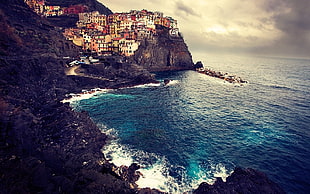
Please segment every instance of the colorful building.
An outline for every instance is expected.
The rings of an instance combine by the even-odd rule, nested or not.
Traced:
[[[77,23],[77,27],[84,30],[79,36],[74,37],[74,42],[77,42],[80,46],[80,41],[79,37],[83,39],[83,49],[89,51],[95,52],[101,55],[109,55],[116,53],[126,56],[132,56],[139,46],[140,42],[144,39],[152,39],[155,34],[156,36],[156,25],[161,25],[170,28],[170,36],[177,36],[178,34],[177,21],[170,17],[163,17],[162,12],[150,12],[146,10],[139,11],[133,10],[128,13],[115,13],[108,16],[100,14],[98,11],[92,12],[79,13],[79,20]],[[70,37],[70,34],[66,35]]]
[[[48,17],[59,16],[63,14],[63,9],[59,6],[50,6],[46,5],[45,4],[44,9],[43,15],[46,17]]]
[[[120,54],[126,56],[130,56],[134,55],[135,51],[138,49],[139,45],[139,44],[136,40],[130,39],[126,39],[124,38],[119,41],[119,50]]]
[[[44,0],[24,0],[25,3],[35,12],[40,15],[43,15],[45,2]]]

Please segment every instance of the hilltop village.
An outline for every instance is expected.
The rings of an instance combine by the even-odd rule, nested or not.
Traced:
[[[98,11],[88,12],[89,8],[85,5],[73,5],[66,7],[46,5],[45,0],[25,0],[28,6],[34,10],[38,14],[43,17],[54,17],[66,15],[68,16],[73,15],[78,15],[78,21],[75,28],[66,28],[63,33],[67,40],[71,40],[75,44],[81,47],[85,53],[94,53],[99,56],[110,56],[115,55],[132,56],[138,48],[142,40],[147,39],[151,41],[157,35],[156,30],[159,25],[169,29],[170,36],[175,37],[179,37],[179,31],[177,25],[177,21],[171,17],[164,17],[163,13],[159,12],[151,12],[146,10],[136,11],[138,10],[133,10],[127,13],[116,13],[109,15],[100,14]]]

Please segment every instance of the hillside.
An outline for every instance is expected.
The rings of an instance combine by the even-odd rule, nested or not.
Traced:
[[[85,5],[89,8],[89,11],[99,11],[99,13],[107,15],[112,14],[112,11],[108,8],[106,7],[102,4],[97,1],[91,0],[50,0],[46,2],[46,5],[57,5],[63,7],[68,7],[72,5],[76,5],[80,4]],[[78,20],[78,16],[76,15],[69,15],[71,16],[51,17],[47,18],[48,21],[52,23],[53,23],[53,25],[61,27],[74,27],[76,23]]]
[[[131,193],[135,191],[126,178],[113,172],[114,167],[106,161],[100,151],[105,142],[106,137],[91,120],[85,112],[80,113],[72,111],[68,104],[64,104],[59,101],[65,98],[65,94],[72,92],[79,92],[83,89],[99,87],[106,88],[113,88],[121,86],[139,84],[154,81],[150,73],[137,68],[129,63],[123,71],[116,63],[112,63],[100,76],[114,75],[114,82],[90,77],[74,76],[65,76],[67,60],[62,57],[73,57],[79,54],[80,49],[64,39],[62,35],[52,24],[38,16],[24,4],[23,0],[15,0],[11,1],[1,1],[0,14],[0,55],[0,159],[0,193],[88,193],[106,193],[110,192]],[[124,70],[128,72],[124,78]]]
[[[98,11],[102,14],[108,15],[113,13],[112,12],[109,8],[108,8],[102,4],[97,1],[91,0],[50,0],[46,3],[49,5],[59,5],[63,7],[69,7],[70,5],[83,4],[88,6],[91,12],[92,11]]]

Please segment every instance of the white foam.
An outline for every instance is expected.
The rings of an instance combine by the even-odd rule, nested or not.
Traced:
[[[137,163],[141,165],[141,168],[138,170],[142,175],[136,183],[141,188],[153,188],[158,189],[165,192],[179,193],[179,187],[173,177],[169,176],[168,170],[170,166],[165,158],[157,155],[153,153],[147,153],[143,151],[139,150],[132,149],[125,145],[120,144],[118,139],[113,138],[103,147],[102,151],[106,158],[116,165],[116,166],[120,166],[124,165],[129,166],[133,163]],[[108,129],[101,125],[103,132],[110,134],[114,137],[117,134],[114,129]],[[150,162],[146,162],[151,158],[152,161],[156,160],[155,164],[150,164]]]
[[[179,180],[169,175],[169,169],[171,166],[165,161],[158,161],[157,163],[147,168],[142,169],[138,170],[144,175],[136,182],[140,188],[146,188],[146,187],[158,189],[164,192],[173,193],[186,193],[191,192],[195,189],[199,187],[202,182],[206,182],[210,184],[214,183],[216,177],[221,177],[225,183],[227,177],[231,174],[225,167],[224,165],[220,163],[216,165],[210,165],[212,166],[209,172],[206,172],[206,169],[199,167],[199,170],[195,172],[195,177],[188,176],[187,171],[184,167],[180,171],[176,172],[180,175],[181,179]]]
[[[81,90],[83,91],[77,94],[71,93],[67,95],[69,97],[61,101],[63,103],[67,103],[67,102],[71,104],[72,103],[74,103],[81,100],[88,99],[92,98],[92,97],[101,93],[105,93],[109,91],[110,91],[110,89],[106,89],[94,88],[96,89],[86,90]]]
[[[136,183],[141,188],[148,188],[157,189],[163,192],[172,193],[182,193],[191,192],[199,186],[203,182],[213,183],[216,177],[221,177],[225,181],[230,174],[223,164],[214,164],[210,161],[210,168],[207,169],[194,162],[190,164],[189,170],[182,166],[172,166],[166,158],[156,154],[130,148],[129,146],[120,144],[117,131],[118,130],[106,128],[103,124],[99,124],[99,126],[103,132],[107,134],[110,138],[108,143],[103,147],[102,151],[106,158],[112,162],[117,166],[121,166],[124,165],[129,166],[133,163],[137,163],[142,167],[138,170],[142,175]],[[172,169],[178,174],[178,179],[170,175],[168,171]],[[190,176],[188,171],[192,171]]]
[[[133,86],[133,88],[138,88],[153,87],[158,87],[162,84],[158,83],[148,83],[150,84],[145,84]]]
[[[146,188],[157,189],[163,192],[172,193],[182,193],[191,192],[199,186],[203,182],[213,183],[216,177],[221,177],[225,181],[230,174],[223,164],[211,165],[211,169],[205,169],[199,165],[195,168],[194,172],[194,176],[189,176],[186,167],[178,166],[177,170],[178,178],[173,177],[169,174],[169,170],[177,168],[172,166],[166,158],[153,153],[147,153],[143,151],[139,150],[132,149],[125,145],[120,144],[118,139],[113,137],[105,147],[103,147],[102,151],[107,159],[114,163],[116,166],[120,166],[124,165],[129,166],[133,163],[138,163],[142,167],[138,170],[142,175],[136,183],[141,188]],[[114,136],[117,134],[114,129],[108,129],[104,128],[105,132]],[[149,160],[153,162],[156,161],[153,164],[149,162]]]
[[[133,162],[134,164],[134,161],[131,154],[129,153],[126,147],[127,146],[122,146],[118,144],[117,140],[113,140],[106,146],[102,149],[102,151],[107,159],[112,161],[116,166],[123,166],[121,165],[130,166]]]
[[[229,172],[223,164],[220,163],[214,166],[212,166],[212,168],[213,172],[214,170],[213,175],[215,178],[220,177],[222,178],[224,182],[226,182],[226,178],[233,172]]]
[[[177,80],[173,80],[169,81],[169,83],[165,86],[169,86],[178,84],[180,82]]]
[[[142,174],[142,175],[136,183],[141,188],[153,188],[158,189],[164,192],[171,192],[172,189],[170,185],[173,181],[171,176],[170,178],[166,169],[165,162],[161,161],[160,161],[148,167],[147,167],[139,169],[139,170]]]

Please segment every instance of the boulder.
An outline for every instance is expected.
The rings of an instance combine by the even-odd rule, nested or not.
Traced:
[[[263,173],[253,169],[249,168],[244,169],[237,167],[231,175],[227,178],[225,183],[221,178],[217,178],[214,184],[211,185],[207,183],[201,183],[199,187],[194,192],[194,194],[221,194],[226,193],[233,194],[262,193],[266,193],[281,194],[285,193],[277,184],[273,182]]]

